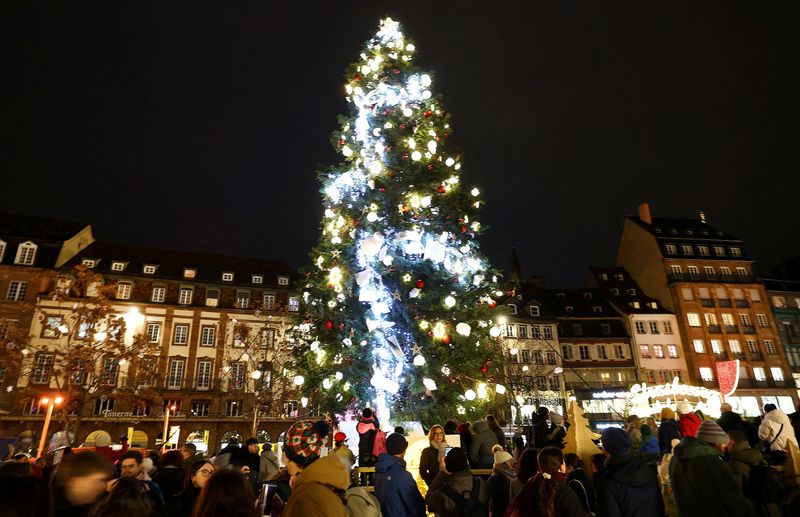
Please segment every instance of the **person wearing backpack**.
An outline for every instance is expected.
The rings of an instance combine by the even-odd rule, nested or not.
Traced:
[[[748,517],[754,515],[752,505],[737,485],[730,467],[720,459],[729,438],[719,425],[712,421],[705,421],[700,426],[695,437],[684,437],[680,444],[676,446],[670,464],[670,479],[680,517],[707,517],[711,515],[722,517]]]
[[[369,407],[362,410],[362,415],[356,427],[359,436],[358,451],[358,467],[371,467],[375,466],[377,457],[374,453],[375,442],[376,436],[380,428],[378,421],[373,412]],[[361,484],[372,484],[375,475],[369,474],[361,474]]]
[[[425,502],[412,476],[406,469],[406,463],[403,458],[409,443],[402,434],[394,433],[387,437],[386,444],[387,452],[380,455],[376,463],[375,496],[379,502],[383,517],[425,517],[426,513]]]
[[[485,481],[478,477],[472,476],[469,466],[466,452],[462,449],[457,447],[450,450],[445,459],[446,472],[440,471],[432,482],[426,497],[426,501],[429,511],[434,513],[438,517],[487,517],[489,493]]]
[[[746,434],[738,428],[727,432],[730,440],[728,444],[728,462],[737,485],[759,510],[761,515],[772,516],[781,516],[779,505],[787,498],[788,493],[785,481],[782,474],[768,465],[760,451],[751,447]]]

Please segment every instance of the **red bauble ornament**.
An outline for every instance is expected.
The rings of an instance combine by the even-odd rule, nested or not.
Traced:
[[[442,342],[446,344],[449,344],[450,342],[450,336],[446,334],[445,335],[442,339]]]
[[[451,384],[455,384],[456,382],[456,378],[452,377],[448,377],[450,378],[448,379]]]
[[[386,191],[386,187],[384,186],[380,186],[378,190],[383,193],[384,192]]]
[[[400,70],[398,69],[394,69],[393,68],[392,73],[396,75],[400,74]]]
[[[444,135],[442,135],[446,138],[449,137],[449,133],[444,133]]]
[[[340,323],[339,326],[339,331],[344,331],[345,327],[345,324],[344,323]]]
[[[489,376],[488,378],[489,382],[493,382],[495,381],[495,377],[493,376]]]
[[[333,322],[330,320],[329,320],[325,322],[324,326],[326,330],[332,330],[334,326]]]
[[[432,111],[430,110],[426,110],[423,114],[423,116],[427,118],[431,116],[432,115]]]
[[[497,302],[493,299],[490,299],[488,303],[487,304],[490,308],[494,308],[497,306]]]
[[[312,395],[315,396],[319,393],[319,392],[318,388],[316,388],[312,390]]]
[[[418,279],[416,282],[416,287],[420,289],[423,289],[425,286],[425,284],[423,280],[422,279]]]
[[[491,359],[487,360],[485,364],[487,365],[485,366],[492,366],[493,363]]]
[[[428,164],[427,166],[427,170],[429,171],[433,171],[434,169],[434,168],[433,164]]]
[[[460,229],[461,233],[466,233],[467,231],[467,227],[462,225]]]
[[[409,159],[409,155],[407,154],[403,154],[402,157],[403,160],[407,160]]]
[[[400,124],[399,127],[401,129],[405,129],[406,127],[406,125],[404,124]]]
[[[484,365],[480,369],[483,374],[486,374],[488,371],[488,367]]]
[[[437,188],[437,192],[439,193],[443,193],[446,192],[446,189],[444,185],[439,185]]]
[[[354,77],[355,80],[360,81],[362,77],[361,76],[360,74],[356,74]]]

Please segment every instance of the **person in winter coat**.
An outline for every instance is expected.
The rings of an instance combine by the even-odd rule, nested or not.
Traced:
[[[657,517],[665,515],[661,498],[656,468],[643,462],[631,454],[633,442],[630,434],[620,428],[607,428],[602,432],[601,437],[604,452],[607,457],[603,470],[595,475],[594,486],[597,497],[597,517]]]
[[[222,449],[220,451],[215,460],[215,465],[222,468],[233,468],[237,470],[242,466],[241,456],[242,454],[242,450],[236,438],[231,438],[226,446]]]
[[[567,453],[564,458],[566,474],[566,483],[576,494],[585,512],[596,512],[596,496],[591,482],[583,469],[583,463],[577,455],[573,453]]]
[[[679,427],[682,437],[694,437],[698,429],[702,422],[701,418],[696,413],[692,412],[690,404],[684,400],[677,405],[677,412],[679,416]]]
[[[159,459],[158,469],[152,474],[152,480],[160,487],[165,501],[168,501],[181,491],[183,488],[186,477],[186,469],[182,468],[183,460],[183,456],[178,450],[172,450],[167,452]]]
[[[738,429],[728,431],[729,441],[727,448],[728,454],[728,465],[733,473],[734,479],[737,485],[750,500],[754,507],[758,508],[760,515],[772,517],[778,517],[782,515],[779,507],[776,503],[760,504],[751,498],[749,494],[745,491],[749,480],[752,467],[767,464],[761,452],[751,447],[749,443],[747,435],[742,431]]]
[[[515,469],[517,474],[515,478],[511,480],[509,491],[509,502],[513,501],[521,491],[525,484],[539,471],[538,460],[538,450],[534,449],[526,449],[520,456],[518,468]]]
[[[494,456],[493,472],[487,481],[487,487],[489,492],[490,510],[491,517],[503,516],[508,508],[509,502],[510,481],[515,478],[516,474],[513,469],[513,456],[505,451],[497,451]]]
[[[376,458],[373,453],[375,437],[379,428],[379,424],[373,412],[370,408],[364,408],[362,412],[362,416],[356,428],[359,435],[359,443],[358,448],[359,452],[358,463],[360,467],[375,466]]]
[[[676,439],[680,440],[681,436],[680,428],[676,420],[674,411],[668,407],[664,407],[661,411],[661,424],[658,430],[658,442],[661,455],[667,454],[672,452],[672,440]]]
[[[192,513],[197,499],[202,489],[208,481],[215,471],[214,465],[209,461],[205,460],[200,460],[189,466],[187,471],[182,490],[174,497],[166,502],[165,509],[165,515],[168,517],[190,517]]]
[[[198,453],[197,449],[195,444],[188,442],[182,446],[181,451],[183,459],[183,467],[188,470],[192,465],[199,461],[206,460],[202,453]]]
[[[742,430],[742,417],[737,413],[733,412],[732,407],[729,403],[723,403],[720,408],[721,410],[721,415],[717,422],[717,423],[726,433],[733,430]]]
[[[633,447],[638,448],[641,441],[641,429],[642,422],[640,417],[636,415],[630,415],[627,419],[625,429],[631,436],[633,443]]]
[[[469,460],[472,468],[481,469],[488,469],[492,468],[493,462],[493,454],[492,447],[498,444],[497,436],[489,427],[487,421],[476,421],[472,426],[474,433],[471,446],[469,452]]]
[[[547,436],[550,434],[550,428],[548,420],[550,412],[548,408],[542,406],[537,409],[537,415],[534,416],[533,421],[533,438],[534,448],[541,449],[549,445]]]
[[[440,470],[443,463],[447,445],[445,438],[445,433],[443,427],[439,425],[435,425],[431,427],[428,436],[430,446],[423,449],[420,457],[419,466],[419,472],[420,476],[425,482],[428,487]]]
[[[680,517],[707,517],[711,515],[722,517],[749,516],[753,514],[753,508],[736,484],[731,469],[722,461],[723,447],[729,440],[726,434],[719,425],[711,421],[704,421],[694,437],[685,437],[680,444],[676,446],[670,465],[670,479]]]
[[[564,425],[563,417],[559,414],[554,412],[550,412],[549,417],[552,425],[547,436],[547,440],[548,446],[553,446],[562,449],[565,447],[564,440],[566,436],[566,428]]]
[[[672,441],[672,449],[662,456],[658,469],[659,477],[661,485],[661,492],[665,508],[665,512],[668,517],[677,517],[678,513],[669,473],[669,467],[673,454],[674,447],[682,442],[677,438]]]
[[[451,492],[463,498],[465,494],[469,493],[469,497],[477,497],[480,506],[485,509],[488,504],[489,497],[486,482],[481,478],[473,477],[468,464],[466,452],[460,448],[452,448],[445,458],[446,471],[440,471],[434,479],[426,496],[426,501],[429,511],[434,513],[438,517],[460,517],[464,514],[460,511],[459,502],[452,497]]]
[[[505,434],[494,415],[487,415],[486,420],[489,427],[496,435],[498,439],[498,443],[505,449]]]
[[[334,448],[331,453],[340,457],[345,461],[351,469],[355,464],[356,460],[355,456],[347,445],[347,438],[346,434],[340,431],[335,433],[334,438]]]
[[[273,444],[269,442],[265,442],[263,445],[259,460],[260,461],[258,473],[258,482],[263,483],[271,479],[277,474],[280,469],[279,459],[276,452],[273,449]]]
[[[105,456],[91,452],[82,452],[72,455],[60,463],[52,481],[53,505],[53,517],[86,517],[100,498],[106,491],[106,483],[110,476],[111,466]]]
[[[647,424],[643,424],[640,429],[641,433],[641,441],[639,449],[643,459],[647,462],[657,463],[660,458],[660,449],[658,441]]]
[[[337,455],[330,455],[320,459],[320,452],[330,428],[325,421],[304,420],[294,423],[285,434],[283,451],[284,455],[283,460],[291,477],[292,493],[282,513],[283,517],[345,517],[346,513],[343,501],[336,491],[344,492],[350,484],[348,469]]]
[[[102,433],[98,433],[95,439],[95,452],[103,456],[113,465],[119,460],[121,456],[127,452],[129,448],[129,443],[126,435],[120,437],[121,450],[113,450],[111,447],[111,438],[107,433],[103,432]]]
[[[764,407],[765,414],[761,423],[758,429],[758,434],[759,438],[771,444],[770,449],[774,451],[788,451],[790,442],[798,446],[791,422],[787,415],[773,404],[766,404]]]
[[[555,447],[546,447],[539,452],[538,462],[540,467],[540,472],[526,484],[521,493],[515,498],[506,514],[507,517],[532,517],[547,516],[570,517],[588,517],[592,514],[584,510],[575,492],[568,487],[565,481],[565,476],[561,471],[563,456],[561,450]]]
[[[379,455],[376,465],[375,488],[375,496],[380,503],[383,517],[425,517],[426,513],[425,502],[412,476],[406,469],[406,463],[403,458],[409,443],[401,433],[392,433],[387,438],[386,442],[387,452]]]

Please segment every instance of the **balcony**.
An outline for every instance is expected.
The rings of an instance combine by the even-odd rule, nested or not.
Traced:
[[[736,325],[725,325],[724,328],[726,333],[738,333],[738,326]]]
[[[760,352],[751,352],[750,355],[750,360],[757,361],[763,361],[763,354]]]
[[[742,332],[745,334],[755,334],[756,330],[754,326],[752,325],[742,325]]]
[[[749,307],[749,304],[747,300],[743,299],[738,299],[736,300],[735,301],[735,306],[738,308],[745,308]]]
[[[718,325],[708,325],[708,332],[713,334],[717,334],[721,333],[721,327]]]
[[[716,362],[717,361],[727,361],[728,359],[728,353],[726,352],[719,352],[721,353],[716,353],[714,354]]]
[[[778,381],[776,380],[768,380],[740,379],[738,386],[739,389],[754,389],[777,388],[790,388],[792,389],[796,387],[794,381],[790,379]]]
[[[713,308],[714,307],[714,303],[713,299],[703,298],[701,298],[701,303],[702,307],[709,307]]]
[[[667,276],[668,283],[683,282],[704,282],[717,283],[721,282],[728,283],[755,283],[755,277],[751,275],[740,276],[715,274],[697,273],[669,273]]]

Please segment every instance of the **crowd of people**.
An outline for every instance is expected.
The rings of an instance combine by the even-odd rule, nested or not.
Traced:
[[[326,454],[331,429],[327,421],[297,421],[283,435],[281,459],[269,443],[231,441],[212,458],[202,455],[191,442],[162,454],[130,449],[123,439],[121,448],[112,449],[107,439],[98,441],[94,451],[74,453],[65,448],[60,462],[53,467],[42,459],[32,462],[22,454],[0,465],[0,516],[52,517],[161,516],[167,517],[348,516],[421,517],[431,514],[442,517],[483,516],[612,517],[800,515],[800,496],[792,499],[776,466],[791,444],[797,445],[797,422],[769,403],[757,428],[725,405],[719,420],[704,418],[683,401],[675,411],[664,407],[659,419],[630,417],[625,428],[607,427],[600,436],[603,453],[592,456],[588,471],[577,454],[562,452],[569,423],[559,414],[540,407],[527,434],[507,439],[500,424],[492,415],[471,424],[453,421],[431,426],[418,463],[423,491],[407,468],[406,453],[409,444],[401,427],[386,436],[371,409],[364,409],[356,428],[359,438],[357,457],[350,449],[344,432],[333,434],[334,447]],[[364,478],[353,477],[354,466],[370,467]]]

